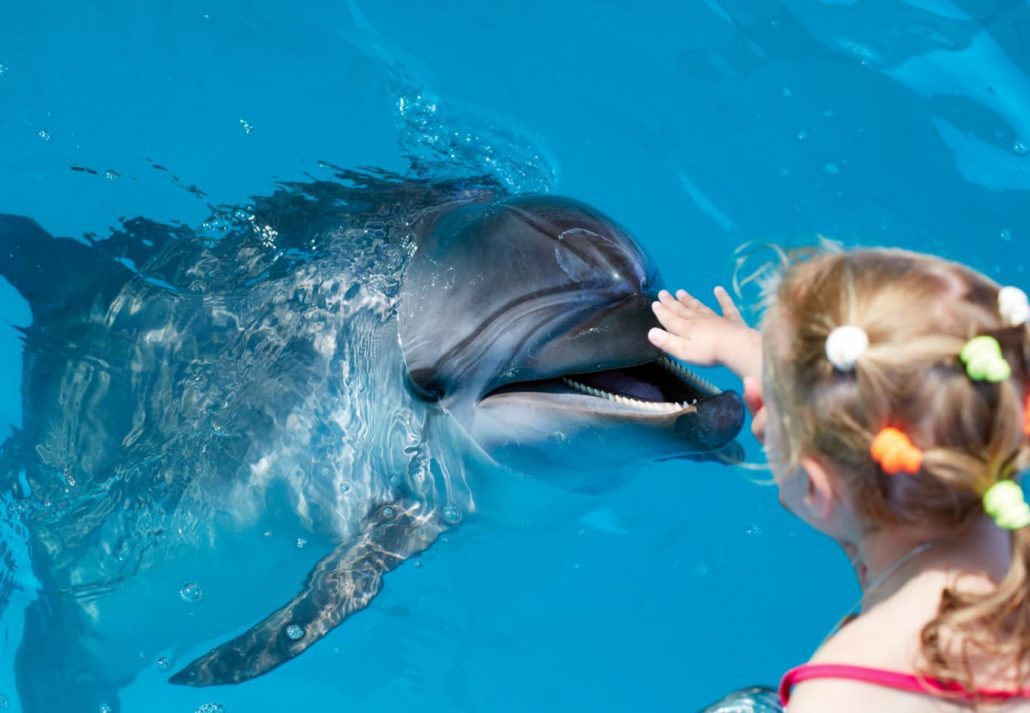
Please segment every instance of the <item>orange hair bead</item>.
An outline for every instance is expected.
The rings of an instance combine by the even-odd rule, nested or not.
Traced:
[[[884,427],[874,438],[870,448],[870,453],[872,457],[881,467],[883,471],[891,475],[903,472],[913,475],[920,471],[923,460],[923,452],[913,444],[905,433],[894,427]]]

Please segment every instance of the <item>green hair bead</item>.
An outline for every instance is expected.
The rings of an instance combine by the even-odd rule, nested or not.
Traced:
[[[1030,508],[1025,499],[1022,488],[1019,484],[1011,480],[1004,480],[996,483],[983,494],[983,506],[986,513],[991,516],[999,527],[1010,530],[1017,530],[1030,524]]]
[[[975,381],[987,381],[993,383],[998,383],[1008,380],[1011,376],[1011,367],[1003,355],[999,342],[992,336],[982,335],[969,340],[963,347],[960,353],[960,359],[965,365],[968,376]]]

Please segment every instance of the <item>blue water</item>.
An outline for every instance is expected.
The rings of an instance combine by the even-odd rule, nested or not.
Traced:
[[[420,170],[452,175],[488,172],[514,191],[551,191],[586,200],[616,218],[646,246],[670,283],[703,294],[733,278],[732,250],[748,241],[790,241],[824,234],[850,244],[888,244],[940,253],[969,263],[1003,283],[1025,284],[1030,240],[1030,6],[1026,2],[719,0],[692,3],[554,2],[196,2],[77,3],[44,0],[0,6],[0,211],[31,216],[54,235],[106,235],[121,217],[200,225],[218,204],[240,205],[282,180],[333,179],[324,163],[410,172],[414,155]],[[680,463],[649,467],[624,488],[584,500],[566,521],[527,524],[522,532],[460,527],[423,557],[423,566],[398,569],[373,605],[286,667],[241,686],[200,690],[169,686],[155,659],[176,644],[156,622],[182,614],[181,581],[167,582],[164,603],[123,612],[122,628],[139,631],[142,672],[121,690],[122,711],[192,712],[205,703],[221,703],[227,713],[296,710],[694,710],[736,687],[775,680],[784,668],[804,659],[857,596],[845,558],[779,509],[772,489],[752,482],[753,474],[718,466]],[[198,563],[194,577],[226,623],[212,645],[279,605],[297,586],[269,571],[235,603],[218,600],[232,563]],[[5,576],[19,582],[4,610],[0,640],[0,693],[19,711],[13,662],[33,581],[17,554],[17,523],[4,522]],[[0,280],[0,416],[5,431],[21,419],[18,326],[30,320],[24,302]],[[269,552],[255,545],[247,555],[257,561]],[[304,548],[295,556],[312,562],[319,555]],[[207,647],[176,654],[184,663]]]

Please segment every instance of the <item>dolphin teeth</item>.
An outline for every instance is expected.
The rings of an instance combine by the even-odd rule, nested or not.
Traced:
[[[708,395],[713,396],[723,392],[716,385],[684,367],[679,363],[666,356],[660,359],[659,363],[667,369],[700,390],[707,392]]]
[[[562,381],[567,385],[576,390],[586,394],[614,402],[623,405],[651,410],[657,412],[674,412],[686,407],[678,403],[668,402],[657,402],[645,401],[608,392],[583,384],[567,377],[562,377]]]

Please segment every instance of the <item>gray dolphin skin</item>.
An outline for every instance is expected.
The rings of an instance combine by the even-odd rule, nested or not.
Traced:
[[[335,545],[311,570],[293,598],[251,628],[181,668],[169,681],[196,686],[239,683],[271,671],[308,648],[376,597],[387,573],[432,545],[442,533],[492,502],[479,495],[518,472],[571,491],[602,492],[648,462],[679,458],[734,463],[743,456],[735,440],[745,414],[738,394],[721,391],[657,352],[645,339],[660,276],[639,245],[605,215],[575,200],[546,196],[506,196],[496,185],[480,182],[436,182],[341,172],[338,180],[283,185],[281,190],[197,231],[135,218],[106,240],[83,242],[49,236],[29,219],[0,215],[0,272],[28,301],[34,321],[24,334],[23,421],[0,452],[0,479],[16,494],[41,588],[26,612],[26,636],[18,655],[19,694],[26,712],[54,710],[69,701],[102,701],[117,711],[117,688],[133,678],[138,661],[113,671],[84,633],[74,641],[47,636],[52,631],[91,631],[105,600],[124,580],[188,559],[224,536],[215,513],[228,513],[234,527],[250,527],[273,511]],[[44,682],[56,672],[76,683],[59,692]]]
[[[742,409],[736,393],[720,391],[661,355],[646,339],[646,331],[656,323],[649,306],[656,297],[660,281],[655,267],[636,242],[608,218],[584,204],[565,198],[530,196],[452,210],[421,239],[405,277],[399,316],[399,333],[410,378],[419,393],[442,404],[463,425],[473,441],[495,459],[518,469],[531,469],[543,460],[565,471],[587,470],[596,485],[599,468],[638,464],[643,453],[648,460],[703,455],[708,458],[728,444],[741,427]]]

